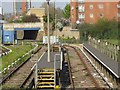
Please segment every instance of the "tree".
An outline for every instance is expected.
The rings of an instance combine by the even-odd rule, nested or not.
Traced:
[[[63,12],[63,14],[64,18],[69,19],[70,17],[70,4],[67,4],[64,9]]]
[[[110,20],[103,18],[99,20],[97,20],[99,21],[94,24],[84,23],[79,25],[79,28],[78,26],[80,33],[80,37],[81,41],[87,40],[86,37],[88,37],[90,35],[92,37],[100,39],[118,39],[119,38],[118,31],[118,26],[119,26],[117,21],[113,20]]]
[[[9,22],[12,23],[17,23],[30,22],[40,22],[40,18],[39,20],[38,17],[33,14],[29,15],[22,15],[24,16],[17,18],[19,19],[10,18]]]
[[[55,15],[57,15],[57,19],[61,19],[63,16],[63,14],[62,9],[57,7],[57,9],[54,5],[54,3],[50,3],[49,10],[50,15],[49,13],[50,17],[50,21],[51,23],[53,21],[54,23]],[[47,22],[47,10],[48,12],[47,7],[47,3],[43,3],[41,7],[44,8],[45,8],[45,16],[43,17],[45,22]]]

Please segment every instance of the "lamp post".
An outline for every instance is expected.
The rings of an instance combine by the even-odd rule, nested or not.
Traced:
[[[47,10],[48,8],[47,13],[47,23],[48,25],[47,24],[48,34],[48,62],[50,62],[50,36],[49,23],[49,1],[51,0],[46,0],[47,2]]]
[[[57,17],[56,13],[56,9],[55,2],[57,0],[54,0],[54,18],[55,22],[54,20],[55,25],[56,35],[55,35],[57,39],[57,34],[56,23],[56,18],[57,20],[56,16]]]
[[[57,43],[57,26],[56,28],[57,22],[57,14],[54,15],[55,19],[54,17],[55,21],[55,30],[56,42],[54,43]],[[54,3],[54,9],[55,7],[55,1]]]

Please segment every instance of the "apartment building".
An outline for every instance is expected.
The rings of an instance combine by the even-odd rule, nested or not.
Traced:
[[[27,0],[22,0],[19,2],[20,1],[15,1],[14,5],[15,3],[14,8],[14,12],[18,14],[25,14],[23,13],[27,12],[28,8],[29,8],[29,4],[28,4]]]
[[[118,7],[118,20],[120,23],[120,2],[119,0]]]
[[[87,23],[96,23],[100,18],[113,19],[118,20],[119,16],[120,18],[120,13],[118,12],[120,8],[120,5],[118,1],[114,0],[111,1],[113,2],[105,2],[102,0],[95,0],[89,1],[91,0],[87,1],[89,0],[71,0],[71,5],[70,3],[71,7],[71,22],[74,23],[78,22],[82,23],[86,22]]]

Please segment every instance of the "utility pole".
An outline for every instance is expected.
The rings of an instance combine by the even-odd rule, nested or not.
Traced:
[[[50,34],[49,21],[49,1],[51,0],[47,0],[47,10],[48,8],[47,13],[48,11],[47,16],[47,20],[48,26],[47,24],[48,34],[48,62],[50,62]]]
[[[57,15],[55,13],[55,25],[56,35],[56,39],[57,37],[57,30],[56,26],[57,22]]]
[[[55,0],[54,3],[54,14],[55,26],[55,30],[56,42],[57,44],[57,27],[56,29],[57,19],[56,11]]]

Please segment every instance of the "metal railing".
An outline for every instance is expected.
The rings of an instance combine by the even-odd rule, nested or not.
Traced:
[[[98,50],[102,53],[103,53],[108,56],[108,57],[113,59],[114,60],[118,62],[119,57],[118,59],[119,54],[120,46],[118,45],[113,44],[103,40],[99,40],[94,38],[89,38],[88,43],[92,46]]]

